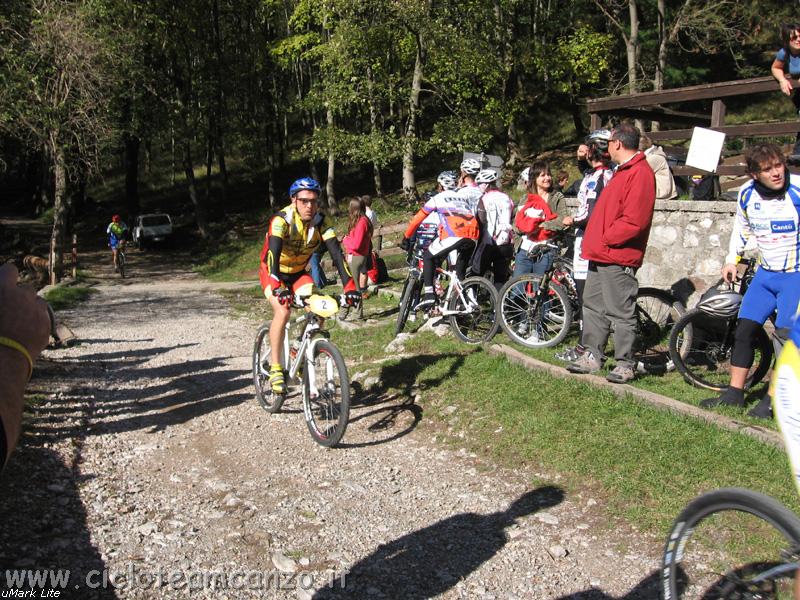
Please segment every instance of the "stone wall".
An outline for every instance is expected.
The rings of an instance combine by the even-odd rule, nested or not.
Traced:
[[[729,201],[657,201],[648,247],[644,263],[637,276],[640,284],[672,290],[684,303],[693,304],[699,294],[719,280],[732,229],[736,203]],[[578,202],[569,199],[569,205],[574,206]]]

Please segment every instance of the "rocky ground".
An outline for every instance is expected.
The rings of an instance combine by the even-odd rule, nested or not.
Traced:
[[[33,396],[22,444],[0,479],[0,587],[9,587],[8,576],[26,570],[70,570],[68,584],[21,585],[18,589],[61,590],[61,598],[250,598],[522,598],[551,599],[656,598],[655,576],[661,542],[610,519],[598,494],[566,492],[556,475],[503,469],[462,450],[443,447],[431,441],[434,425],[424,415],[425,399],[360,391],[342,447],[331,451],[316,446],[306,431],[298,398],[290,398],[282,414],[269,415],[255,402],[249,364],[255,322],[233,316],[227,302],[191,274],[163,267],[146,273],[144,259],[133,254],[131,263],[135,277],[124,283],[99,266],[103,281],[89,301],[61,315],[82,340],[79,346],[46,352],[31,383]]]

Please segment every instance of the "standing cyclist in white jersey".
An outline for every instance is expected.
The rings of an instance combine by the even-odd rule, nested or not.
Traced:
[[[730,385],[719,397],[706,400],[701,403],[706,408],[720,404],[744,406],[744,385],[754,358],[754,344],[758,330],[772,313],[777,309],[776,329],[789,328],[792,324],[800,298],[800,176],[789,174],[780,148],[774,144],[760,144],[748,150],[745,155],[748,172],[752,179],[739,190],[736,215],[728,252],[722,272],[723,279],[732,283],[737,273],[736,264],[749,240],[754,239],[760,254],[759,268],[744,296],[739,313],[731,359],[731,374]],[[749,414],[768,419],[771,415],[769,400],[766,396]]]
[[[495,287],[499,289],[509,279],[509,267],[513,254],[513,223],[515,208],[514,201],[497,187],[498,174],[495,170],[487,169],[479,172],[476,178],[476,182],[484,192],[476,207],[476,215],[481,225],[481,241],[473,257],[472,266],[473,272],[479,275],[491,270]]]

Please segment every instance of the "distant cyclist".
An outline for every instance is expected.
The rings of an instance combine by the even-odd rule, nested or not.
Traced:
[[[438,238],[431,243],[423,255],[423,296],[417,306],[419,310],[429,309],[435,305],[434,278],[435,264],[449,254],[455,261],[457,276],[463,279],[480,233],[475,211],[482,192],[473,179],[480,170],[480,163],[474,159],[467,159],[461,163],[459,183],[463,186],[457,190],[446,190],[437,194],[425,203],[412,219],[404,234],[401,246],[404,250],[410,249],[411,239],[420,224],[432,213],[436,213],[439,219]]]
[[[119,250],[124,250],[127,237],[129,233],[129,228],[121,219],[120,215],[115,214],[107,228],[108,244],[112,251],[112,262],[115,272],[119,271],[118,260],[118,254]]]
[[[345,301],[348,306],[357,306],[361,298],[343,258],[335,232],[318,210],[318,201],[321,190],[319,183],[312,178],[306,177],[295,181],[289,188],[291,204],[280,211],[270,219],[268,230],[261,254],[259,274],[262,288],[273,310],[273,318],[270,328],[271,366],[269,378],[272,391],[277,394],[285,394],[286,388],[281,363],[284,332],[290,317],[290,309],[293,296],[311,296],[314,281],[306,271],[312,255],[321,245],[325,245],[337,268],[344,287]]]

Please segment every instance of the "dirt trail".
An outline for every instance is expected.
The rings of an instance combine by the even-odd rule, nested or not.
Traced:
[[[501,469],[461,450],[449,450],[432,443],[424,414],[425,399],[359,394],[343,448],[329,451],[315,445],[306,431],[297,397],[289,400],[283,414],[269,415],[254,402],[249,359],[256,323],[233,317],[225,300],[204,287],[194,275],[167,271],[123,282],[110,276],[90,301],[62,315],[83,341],[79,347],[46,352],[31,386],[39,394],[29,416],[23,442],[0,481],[0,563],[3,568],[70,569],[70,582],[61,598],[171,598],[192,596],[214,598],[628,598],[653,598],[659,540],[641,537],[624,523],[608,523],[599,498],[563,491],[556,476]],[[113,575],[118,587],[103,586],[103,572]]]

